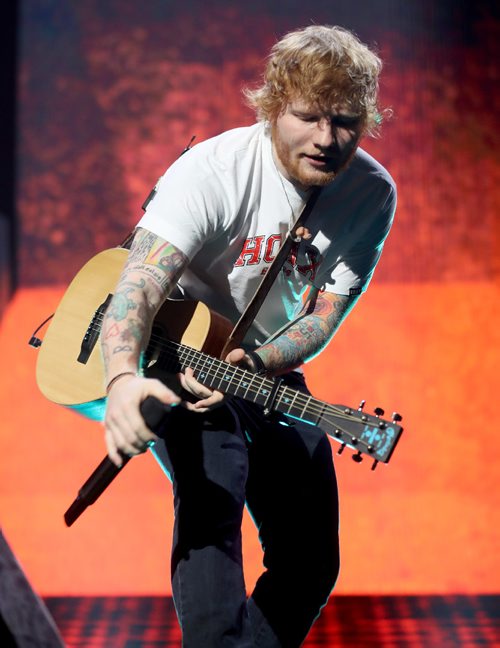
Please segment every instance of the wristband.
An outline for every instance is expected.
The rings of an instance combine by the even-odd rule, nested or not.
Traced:
[[[258,375],[264,375],[268,372],[261,357],[254,351],[246,351],[246,355],[250,358],[254,368],[254,372]]]
[[[120,373],[113,377],[107,385],[106,388],[106,395],[109,395],[109,393],[112,387],[117,380],[124,376],[128,375],[137,376],[136,372],[130,371],[126,371]]]

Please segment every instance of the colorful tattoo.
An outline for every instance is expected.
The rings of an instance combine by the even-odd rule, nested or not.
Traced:
[[[137,304],[127,296],[138,288],[143,288],[145,284],[144,280],[139,281],[141,282],[135,284],[128,282],[120,282],[109,307],[106,313],[106,317],[114,319],[116,321],[120,321],[126,318],[128,311],[137,309]],[[121,286],[126,286],[130,286],[126,288],[121,288]]]
[[[145,230],[138,229],[115,293],[107,312],[102,332],[101,345],[107,371],[113,358],[123,354],[127,363],[138,366],[141,354],[149,341],[149,334],[155,314],[172,289],[188,262],[187,257],[173,245]]]
[[[313,358],[325,348],[356,301],[358,297],[327,294],[318,295],[312,311],[308,311],[307,304],[303,311],[305,314],[276,339],[258,349],[259,355],[270,372],[279,372],[298,367],[304,362]]]
[[[187,258],[180,250],[170,243],[145,230],[139,229],[134,240],[125,269],[133,267],[134,271],[147,275],[148,279],[152,280],[151,284],[163,299],[172,289],[188,262]]]

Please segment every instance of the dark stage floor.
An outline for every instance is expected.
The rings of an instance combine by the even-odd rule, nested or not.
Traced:
[[[390,648],[446,648],[486,646],[500,648],[500,596],[339,596],[333,597],[312,630],[303,648],[380,646]],[[69,648],[180,648],[181,642],[172,599],[164,597],[131,597],[48,597],[45,602]]]

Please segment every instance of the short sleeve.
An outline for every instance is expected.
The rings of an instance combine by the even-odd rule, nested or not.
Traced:
[[[345,295],[355,295],[360,294],[366,290],[372,278],[393,222],[396,206],[396,190],[394,186],[389,186],[389,190],[385,192],[386,198],[378,206],[374,206],[375,212],[368,225],[355,242],[331,264],[327,264],[326,272],[318,273],[317,282],[317,287],[324,291]]]

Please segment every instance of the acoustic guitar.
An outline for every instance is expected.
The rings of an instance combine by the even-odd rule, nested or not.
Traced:
[[[373,468],[379,462],[388,463],[402,432],[400,414],[394,413],[391,420],[383,419],[383,410],[376,408],[373,415],[363,411],[363,404],[358,408],[329,404],[274,380],[231,365],[218,358],[231,329],[230,322],[200,302],[168,299],[164,304],[155,319],[144,362],[144,375],[158,378],[166,382],[174,375],[190,367],[200,383],[229,395],[250,401],[294,419],[318,426],[339,443],[342,451],[346,446],[355,451],[352,458],[360,462],[364,454],[374,459]],[[52,402],[72,408],[90,418],[103,419],[105,407],[104,369],[99,342],[102,321],[129,252],[121,247],[98,253],[80,270],[67,289],[50,323],[42,342],[34,337],[39,348],[36,371],[37,383],[43,395]]]

